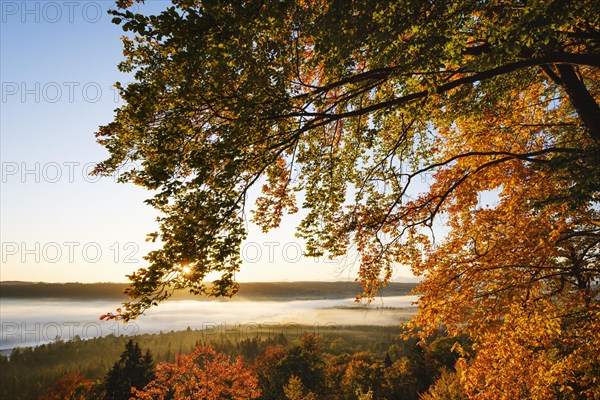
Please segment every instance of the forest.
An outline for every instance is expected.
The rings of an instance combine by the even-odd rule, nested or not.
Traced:
[[[276,300],[308,300],[354,298],[361,293],[360,286],[355,282],[324,282],[313,281],[309,282],[248,282],[240,283],[240,290],[233,300],[253,300],[257,301]],[[127,285],[118,283],[68,283],[0,282],[0,298],[16,298],[41,299],[45,298],[60,299],[104,299],[127,300],[123,292]],[[378,296],[398,296],[409,295],[416,285],[415,283],[399,282],[393,282],[378,292]],[[195,296],[184,290],[179,290],[172,295],[172,299],[192,299],[200,301],[208,301],[208,297]]]
[[[413,338],[402,339],[400,327],[323,327],[319,330],[313,326],[273,327],[259,325],[245,328],[231,327],[207,331],[187,329],[183,331],[135,336],[110,336],[85,340],[58,341],[33,348],[16,348],[9,357],[0,357],[0,398],[17,400],[114,399],[130,399],[132,386],[136,387],[137,399],[175,398],[204,399],[321,399],[410,399],[429,398],[427,392],[447,392],[456,399],[465,398],[453,369],[457,356],[451,349],[458,343],[466,349],[471,345],[466,338],[452,338],[440,330],[423,347]],[[178,387],[178,396],[167,390]],[[195,355],[205,357],[200,360],[191,357]],[[192,384],[195,378],[202,383]],[[227,391],[238,394],[225,395]]]
[[[353,327],[292,337],[259,333],[239,338],[237,329],[206,338],[206,332],[189,331],[148,335],[77,340],[18,350],[2,360],[2,389],[9,398],[86,398],[91,391],[96,398],[178,399],[182,398],[345,399],[600,399],[600,40],[600,0],[319,0],[172,0],[162,11],[145,13],[140,0],[117,0],[109,15],[122,30],[123,58],[117,68],[133,81],[114,84],[123,102],[94,135],[108,156],[91,173],[147,189],[146,202],[159,216],[145,240],[157,246],[144,257],[144,264],[128,275],[127,298],[100,319],[128,322],[184,291],[187,295],[228,298],[243,294],[244,285],[235,279],[244,268],[241,246],[259,230],[265,233],[292,227],[307,257],[341,257],[356,250],[356,288],[340,288],[362,300],[373,300],[402,267],[417,277],[418,311],[407,325],[397,328]],[[285,295],[274,287],[262,293],[276,299]],[[299,286],[302,296],[310,298],[318,292]]]

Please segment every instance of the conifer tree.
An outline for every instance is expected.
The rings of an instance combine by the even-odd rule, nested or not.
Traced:
[[[125,349],[121,355],[119,360],[113,365],[107,374],[104,384],[105,392],[104,400],[128,400],[131,396],[131,387],[141,389],[154,378],[154,367],[152,355],[148,349],[144,356],[138,343],[131,340],[126,345]]]

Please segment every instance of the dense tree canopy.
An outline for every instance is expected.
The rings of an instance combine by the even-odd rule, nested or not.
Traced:
[[[120,1],[114,20],[135,35],[124,39],[125,57],[120,69],[135,74],[135,83],[119,87],[127,104],[117,110],[114,121],[100,128],[97,140],[110,151],[110,158],[97,166],[97,174],[109,174],[130,161],[139,166],[120,177],[156,191],[148,202],[162,213],[159,231],[148,236],[162,241],[162,248],[147,255],[149,266],[132,274],[128,292],[133,300],[115,317],[132,318],[180,288],[216,296],[235,294],[240,245],[246,234],[246,197],[250,186],[264,179],[263,193],[252,209],[252,219],[266,231],[278,226],[284,214],[303,209],[303,218],[296,233],[306,241],[306,254],[339,256],[354,244],[362,255],[358,276],[368,298],[390,278],[395,265],[410,265],[415,274],[423,275],[419,315],[413,323],[426,336],[444,323],[453,334],[466,333],[473,340],[475,353],[464,351],[458,364],[461,381],[470,397],[487,398],[501,392],[507,398],[563,396],[600,396],[597,379],[600,369],[595,357],[600,350],[599,285],[600,197],[600,1],[556,1],[216,1],[174,0],[174,5],[159,15],[145,16],[128,11],[128,1]],[[209,272],[221,272],[222,278],[208,285],[203,280]]]
[[[39,397],[39,400],[88,400],[90,392],[93,392],[94,382],[78,374],[74,375],[66,375],[57,381],[54,386],[49,389],[46,393]]]
[[[218,400],[223,399],[242,400],[257,399],[260,395],[260,391],[257,387],[257,379],[245,365],[240,356],[233,362],[228,355],[218,352],[211,346],[197,346],[191,354],[176,355],[176,362],[172,364],[167,362],[159,363],[156,370],[156,378],[150,382],[142,389],[131,388],[133,395],[130,399],[151,400]]]

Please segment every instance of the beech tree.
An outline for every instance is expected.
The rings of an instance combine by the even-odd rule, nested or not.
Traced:
[[[189,354],[177,355],[175,363],[162,362],[157,365],[155,379],[142,388],[132,388],[132,399],[157,400],[175,399],[173,400],[194,399],[210,400],[229,399],[240,400],[255,399],[260,396],[257,379],[248,368],[246,368],[240,356],[233,362],[227,354],[219,353],[211,346],[197,346],[193,352]]]
[[[96,174],[111,174],[129,162],[138,166],[119,177],[156,191],[147,202],[161,212],[159,232],[149,233],[149,239],[162,241],[162,248],[147,255],[148,266],[130,274],[129,304],[108,318],[133,318],[179,289],[216,296],[232,296],[237,290],[234,273],[240,269],[240,245],[246,236],[245,221],[248,216],[266,231],[278,226],[285,214],[304,210],[296,235],[305,240],[307,256],[341,256],[353,245],[362,255],[357,277],[368,300],[389,280],[396,265],[407,265],[424,279],[420,287],[419,314],[411,324],[425,337],[444,324],[452,335],[467,334],[475,351],[463,350],[457,368],[467,394],[474,398],[531,398],[599,396],[600,307],[598,303],[600,219],[598,215],[600,156],[600,2],[592,0],[504,1],[395,0],[383,1],[211,1],[179,0],[159,15],[144,16],[130,11],[131,1],[120,0],[113,19],[132,35],[125,37],[122,71],[134,73],[135,83],[117,86],[126,104],[116,110],[115,120],[99,129],[98,141],[110,151],[110,157],[96,167]],[[253,206],[245,203],[249,188],[263,181],[262,195]],[[204,282],[211,271],[222,274],[215,282]]]
[[[298,385],[293,384],[289,387],[291,377],[295,376],[301,380],[302,389],[317,396],[321,397],[325,395],[325,366],[321,351],[320,343],[314,335],[304,335],[299,343],[286,347],[280,345],[268,346],[263,353],[254,360],[253,369],[258,377],[261,391],[261,398],[266,400],[283,399],[286,395],[285,388],[291,389]]]
[[[59,379],[54,386],[47,390],[43,395],[39,397],[39,400],[88,400],[92,398],[92,394],[94,391],[95,382],[78,374],[67,375]]]

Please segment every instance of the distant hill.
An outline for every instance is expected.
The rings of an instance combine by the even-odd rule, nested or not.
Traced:
[[[64,283],[22,282],[0,282],[0,298],[86,298],[117,299],[122,300],[127,299],[122,290],[128,285],[123,283]]]
[[[360,286],[354,282],[264,282],[240,283],[240,291],[233,299],[246,300],[301,300],[351,298],[361,293]],[[0,283],[0,298],[42,298],[65,299],[107,299],[126,300],[123,290],[128,286],[124,283],[42,283],[7,281]],[[382,297],[408,295],[417,283],[405,283],[393,282],[379,292]],[[203,296],[195,296],[183,291],[175,294],[173,299],[185,299],[208,300]]]

